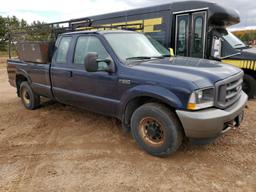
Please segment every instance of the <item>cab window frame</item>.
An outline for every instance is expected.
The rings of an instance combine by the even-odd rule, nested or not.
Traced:
[[[73,41],[73,37],[70,35],[63,35],[58,41],[56,48],[58,49],[56,49],[57,51],[55,53],[54,60],[54,64],[59,65],[68,65],[69,61],[69,58],[72,47],[73,42],[71,41]],[[62,41],[65,38],[70,38],[69,46],[67,50],[66,57],[65,59],[67,60],[64,62],[60,62],[56,59],[58,59],[59,49],[60,46]]]
[[[99,41],[103,47],[110,58],[112,59],[111,55],[100,38],[97,35],[93,34],[81,34],[83,35],[79,35],[76,37],[73,49],[72,65],[73,67],[76,66],[79,68],[85,64],[81,63],[75,63],[76,50],[79,39],[79,38],[86,37],[93,37],[99,40]]]

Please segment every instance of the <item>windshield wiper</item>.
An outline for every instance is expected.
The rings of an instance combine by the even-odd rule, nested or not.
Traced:
[[[156,56],[151,57],[153,58],[160,58],[171,57],[171,55],[167,54],[166,55]]]
[[[126,58],[126,60],[134,60],[139,59],[137,60],[150,59],[155,59],[153,58],[159,59],[157,58],[171,57],[170,55],[166,54],[167,55],[155,56],[149,56],[151,57],[147,56],[139,56]]]
[[[150,59],[153,57],[143,56],[137,56],[135,57],[130,57],[125,59],[128,60],[141,60],[146,59]]]
[[[248,46],[241,44],[235,44],[234,47],[236,49],[240,49],[240,50],[248,48],[246,47]]]

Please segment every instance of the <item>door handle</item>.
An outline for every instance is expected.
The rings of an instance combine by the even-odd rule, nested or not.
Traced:
[[[71,71],[69,71],[69,77],[73,77],[73,72]]]

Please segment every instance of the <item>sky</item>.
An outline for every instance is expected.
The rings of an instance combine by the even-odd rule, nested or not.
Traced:
[[[12,16],[14,15],[20,19],[22,18],[30,23],[35,20],[47,22],[52,22],[96,15],[100,14],[126,10],[143,7],[150,6],[158,4],[167,3],[175,1],[183,1],[181,0],[115,0],[70,0],[66,1],[60,0],[42,0],[38,1],[34,0],[8,0],[1,4],[0,9],[0,16]],[[226,7],[237,9],[239,11],[241,18],[241,23],[236,25],[232,26],[232,28],[250,28],[256,26],[256,0],[209,0],[212,2],[216,2]]]

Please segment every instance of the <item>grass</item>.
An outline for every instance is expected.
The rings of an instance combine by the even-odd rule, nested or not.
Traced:
[[[0,51],[0,57],[8,57],[8,52],[6,52]]]
[[[6,52],[0,51],[0,69],[6,68],[6,64],[7,60],[9,57],[9,55],[7,51]],[[12,51],[11,54],[12,57],[17,57],[16,51]]]
[[[0,52],[0,69],[7,67],[6,66],[6,61],[8,58],[8,52]]]
[[[9,55],[8,51],[0,51],[0,57],[8,57]],[[17,55],[16,51],[12,51],[11,54],[13,57],[17,56]]]

